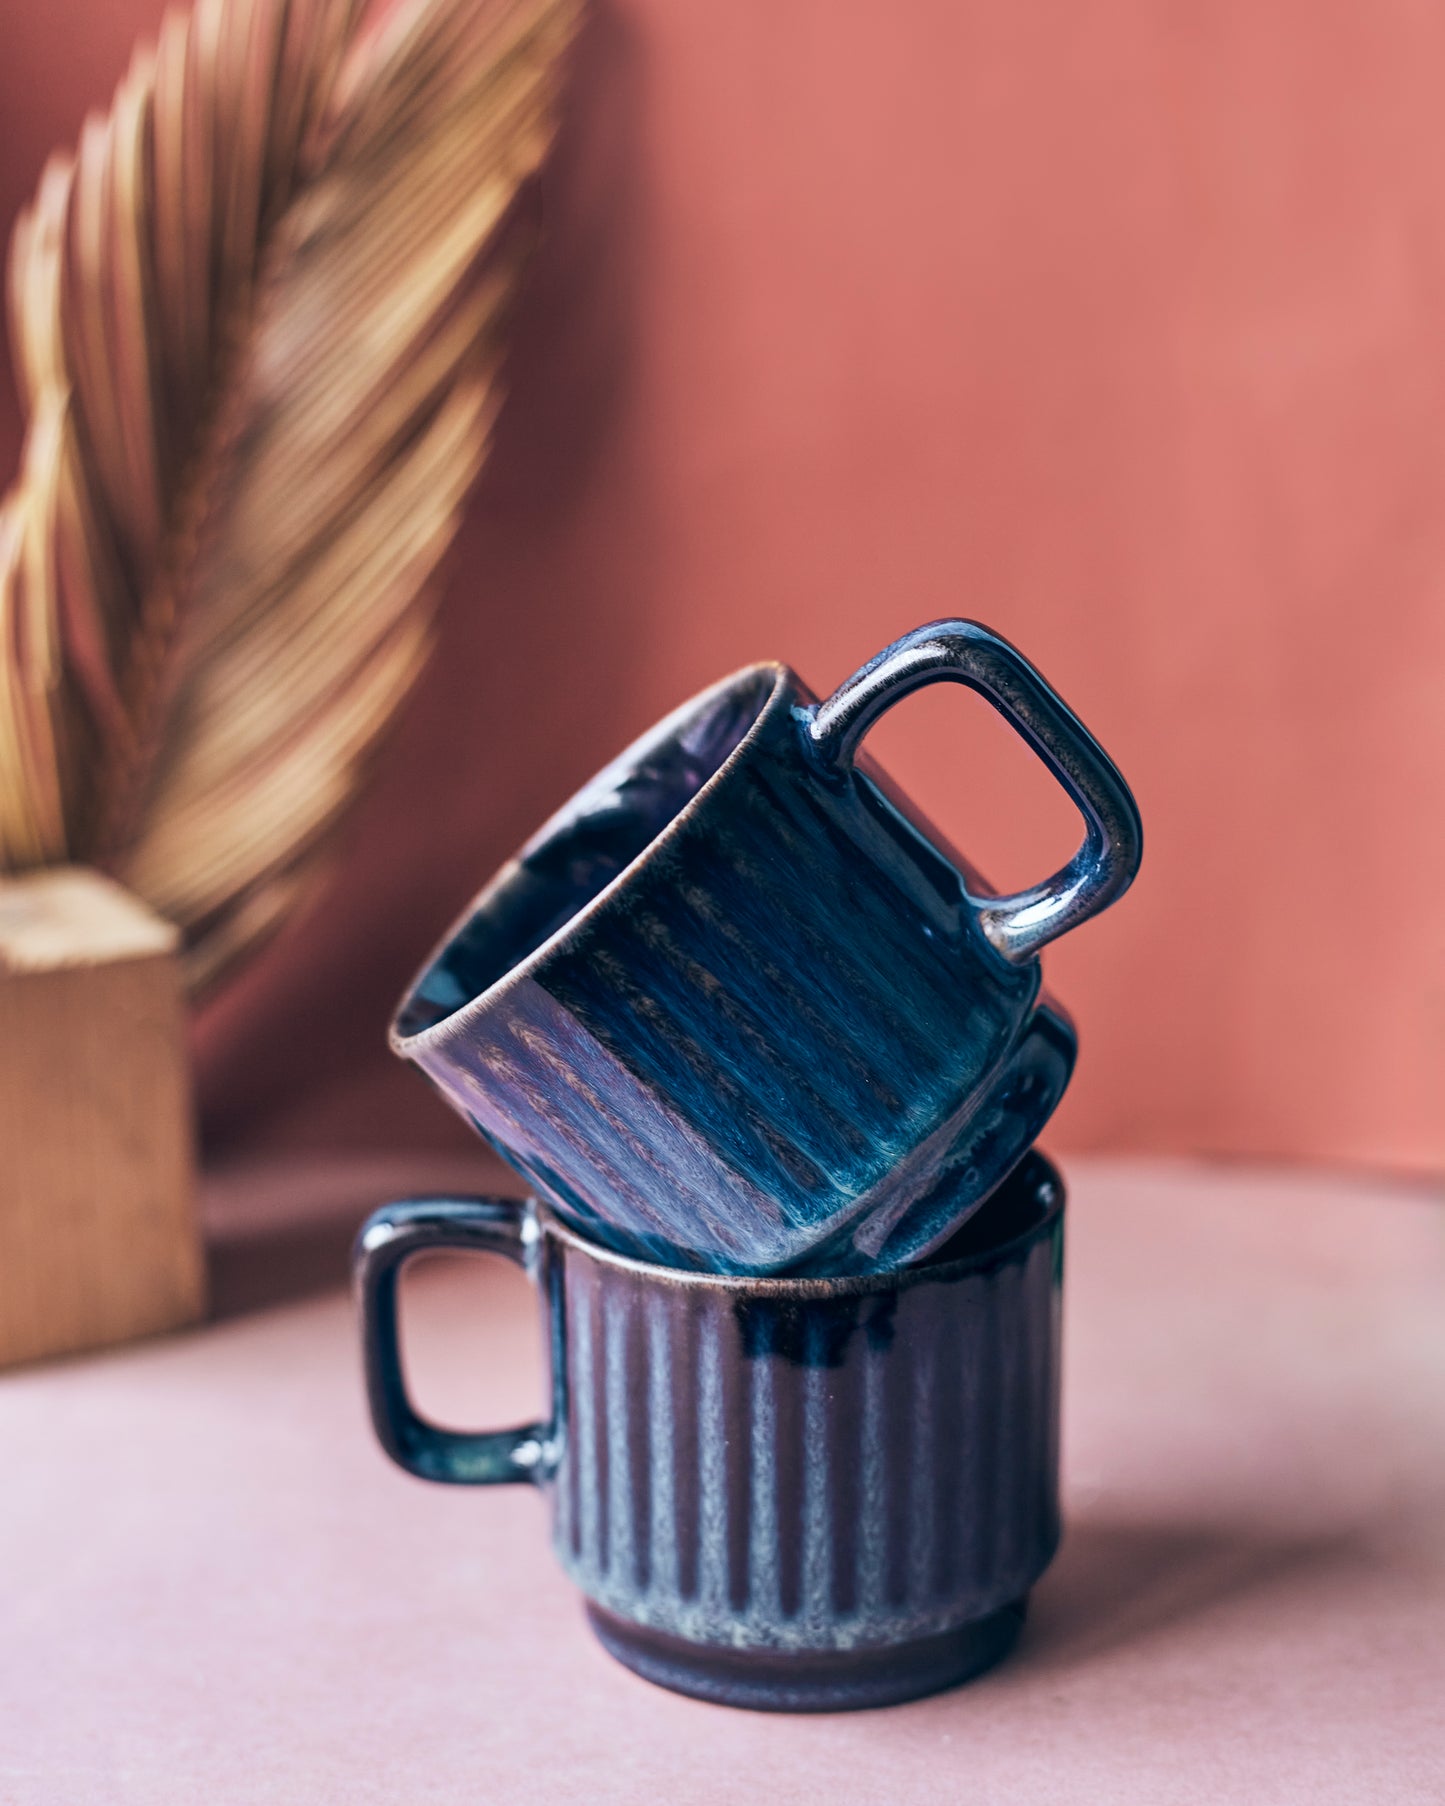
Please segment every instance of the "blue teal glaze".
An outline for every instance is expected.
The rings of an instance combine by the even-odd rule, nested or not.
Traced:
[[[830,1709],[887,1703],[958,1682],[1002,1655],[1022,1619],[1022,1603],[1057,1547],[1062,1187],[1049,1163],[1031,1154],[988,1204],[926,1263],[888,1273],[836,1279],[719,1277],[645,1265],[591,1246],[547,1214],[492,1200],[414,1202],[379,1212],[363,1233],[358,1265],[371,1402],[379,1438],[398,1461],[422,1477],[485,1484],[528,1479],[551,1499],[553,1547],[606,1647],[646,1677],[708,1699],[780,1710]],[[401,1381],[394,1310],[395,1272],[406,1254],[449,1242],[506,1253],[526,1265],[538,1287],[552,1356],[552,1421],[466,1436],[434,1429],[413,1415]]]
[[[865,720],[831,698],[828,734],[814,695],[784,666],[746,670],[681,708],[598,776],[495,878],[443,943],[398,1011],[392,1040],[565,1219],[612,1248],[671,1265],[723,1272],[852,1271],[920,1257],[984,1199],[1024,1153],[1061,1097],[1074,1057],[1073,1029],[1054,1005],[1040,1005],[1038,961],[1018,953],[1018,918],[1043,919],[1039,892],[1001,902],[852,745]],[[1128,798],[1106,757],[1047,689],[1053,764],[1074,793],[1100,772]],[[1029,666],[987,630],[955,622],[912,636],[904,687],[918,683],[917,659],[966,629],[968,648]],[[1110,897],[1131,877],[1138,847],[1118,825],[1090,867]],[[881,706],[876,663],[861,673],[870,720]],[[1079,916],[1077,872],[1061,889],[1068,925]]]
[[[907,1201],[895,1219],[879,1209],[814,1251],[805,1268],[809,1274],[849,1274],[883,1270],[917,1261],[948,1239],[1014,1167],[1058,1106],[1072,1074],[1078,1048],[1072,1021],[1055,1001],[1042,999],[995,1076],[980,1092],[965,1121],[949,1125],[950,1147],[932,1186],[916,1199],[902,1186],[898,1196]],[[921,1157],[932,1160],[932,1150],[925,1145]]]

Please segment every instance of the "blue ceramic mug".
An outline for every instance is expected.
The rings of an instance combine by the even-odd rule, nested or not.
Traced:
[[[836,1279],[722,1276],[650,1266],[596,1248],[545,1212],[505,1199],[416,1199],[379,1210],[364,1227],[355,1256],[368,1390],[376,1435],[396,1462],[426,1480],[477,1485],[529,1482],[548,1495],[554,1552],[583,1595],[595,1634],[618,1659],[650,1680],[709,1700],[769,1710],[831,1710],[893,1703],[966,1680],[1006,1653],[1022,1621],[1026,1599],[1058,1545],[1059,1376],[1064,1190],[1053,1167],[1032,1153],[959,1234],[925,1263],[887,1273]],[[495,1432],[441,1430],[418,1415],[407,1396],[398,1347],[397,1276],[410,1256],[444,1247],[496,1253],[523,1264],[537,1286],[550,1358],[552,1407],[548,1421]]]
[[[990,1193],[1030,1146],[1068,1079],[1073,1036],[1056,1011],[1039,1017],[1039,949],[1114,901],[1134,878],[1143,845],[1138,814],[1124,780],[1097,742],[1016,648],[980,624],[947,620],[916,630],[875,658],[823,704],[782,664],[754,665],[706,691],[660,723],[588,784],[485,888],[434,954],[399,1007],[391,1038],[568,1223],[615,1250],[677,1266],[738,1273],[865,1270],[926,1254]],[[981,692],[1038,752],[1084,814],[1086,840],[1063,870],[1022,894],[996,897],[859,751],[870,724],[913,689],[947,680]]]

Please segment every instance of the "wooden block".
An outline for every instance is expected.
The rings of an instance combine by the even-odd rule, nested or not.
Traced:
[[[0,1366],[114,1343],[196,1321],[205,1306],[204,1263],[195,1206],[193,1131],[184,1011],[174,929],[114,883],[85,868],[65,867],[0,880]]]

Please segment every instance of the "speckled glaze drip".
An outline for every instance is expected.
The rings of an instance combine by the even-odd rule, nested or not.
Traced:
[[[1059,1281],[1063,1223],[1057,1212],[996,1254],[936,1261],[893,1283],[822,1291],[775,1281],[775,1291],[746,1293],[701,1282],[670,1284],[653,1272],[595,1261],[576,1242],[548,1242],[549,1292],[561,1314],[567,1376],[565,1432],[554,1482],[554,1543],[562,1564],[588,1599],[612,1617],[699,1649],[786,1653],[861,1652],[914,1644],[980,1620],[1023,1598],[1051,1557],[1058,1538]]]

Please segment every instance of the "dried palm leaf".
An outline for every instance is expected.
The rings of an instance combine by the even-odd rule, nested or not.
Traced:
[[[203,982],[274,926],[307,882],[382,730],[428,654],[433,576],[483,456],[497,403],[500,338],[520,261],[513,200],[546,151],[578,0],[409,0],[370,20],[358,0],[199,0],[193,14],[167,17],[155,48],[139,51],[106,116],[88,119],[76,155],[53,159],[12,238],[11,335],[28,421],[22,472],[0,509],[0,871],[69,860],[103,864],[186,932],[191,977]]]

